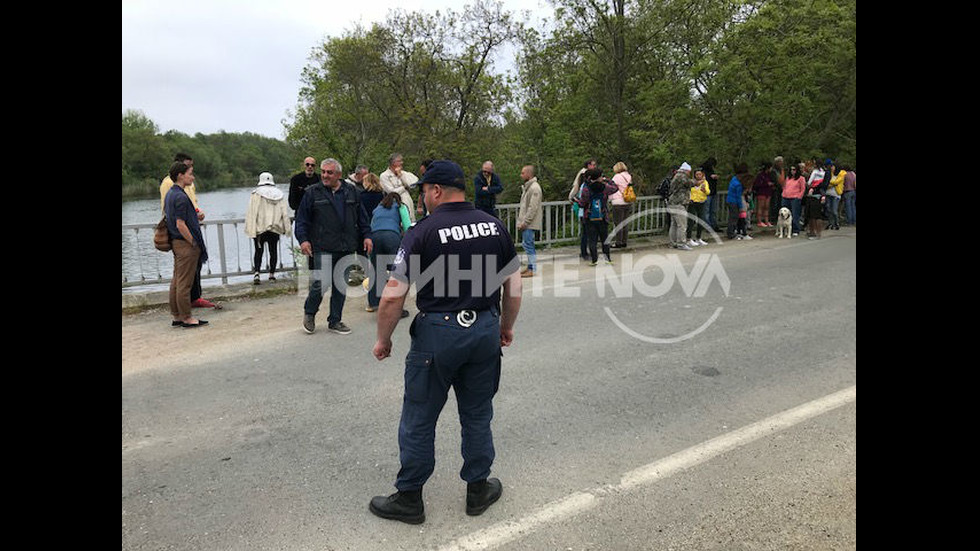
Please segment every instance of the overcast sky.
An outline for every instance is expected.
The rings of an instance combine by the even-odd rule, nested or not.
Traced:
[[[122,111],[133,109],[141,111],[158,125],[160,132],[175,130],[185,133],[248,132],[281,139],[285,137],[282,122],[296,106],[301,74],[311,50],[328,37],[338,37],[359,22],[368,29],[373,22],[384,22],[389,9],[432,12],[449,9],[461,13],[468,0],[122,0]],[[531,10],[533,22],[553,13],[546,0],[503,0],[507,11]]]

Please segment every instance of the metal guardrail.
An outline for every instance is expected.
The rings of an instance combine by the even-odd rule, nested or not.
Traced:
[[[253,241],[244,234],[244,218],[218,220],[206,220],[200,224],[209,256],[201,275],[202,279],[218,278],[226,285],[229,277],[252,275]],[[132,242],[130,247],[123,246],[123,264],[122,287],[169,283],[173,268],[173,254],[157,251],[152,242],[154,223],[122,224],[123,240]],[[542,228],[535,242],[536,247],[577,244],[581,235],[581,225],[574,215],[571,203],[567,201],[542,202],[543,214]],[[641,196],[633,204],[632,215],[643,213],[631,220],[628,227],[630,236],[652,235],[665,232],[666,215],[658,210],[662,208],[662,199],[657,196]],[[277,272],[293,272],[298,270],[296,263],[299,247],[293,235],[279,239]],[[516,227],[519,203],[497,205],[501,221],[519,246],[521,239]],[[727,222],[727,210],[720,192],[713,206],[719,225]]]

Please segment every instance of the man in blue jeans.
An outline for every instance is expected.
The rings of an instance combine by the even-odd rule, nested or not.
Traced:
[[[349,183],[341,181],[342,167],[338,161],[331,158],[321,162],[321,183],[309,186],[304,193],[295,217],[295,233],[303,254],[309,257],[309,266],[313,273],[308,296],[305,302],[303,328],[309,335],[315,331],[315,316],[323,299],[322,281],[328,278],[332,286],[328,319],[328,330],[340,334],[348,334],[352,331],[341,320],[346,294],[344,277],[335,277],[339,272],[336,268],[347,256],[354,255],[362,247],[366,254],[370,254],[373,248],[367,214],[362,204],[356,187]]]
[[[522,168],[520,176],[523,181],[520,203],[517,221],[517,229],[522,233],[522,244],[528,258],[527,267],[520,273],[521,277],[534,277],[536,268],[535,231],[541,231],[542,211],[541,205],[542,191],[535,175],[535,169],[533,165],[527,165]]]

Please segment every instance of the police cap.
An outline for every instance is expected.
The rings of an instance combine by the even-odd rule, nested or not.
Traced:
[[[465,191],[465,177],[460,165],[450,160],[446,159],[433,161],[427,168],[421,179],[410,187],[420,186],[425,183],[454,187]]]

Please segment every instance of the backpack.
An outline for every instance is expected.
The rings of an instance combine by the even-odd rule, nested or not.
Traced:
[[[155,248],[160,251],[165,252],[169,252],[172,248],[165,217],[163,217],[159,223],[154,227],[154,234],[153,239]]]
[[[623,201],[627,203],[631,203],[635,202],[637,198],[634,190],[632,184],[628,184],[622,193]]]
[[[657,194],[665,200],[669,197],[670,193],[670,183],[671,179],[669,177],[665,177],[658,186],[657,190]]]
[[[597,221],[598,220],[603,220],[602,203],[603,195],[597,195],[590,198],[589,216],[589,220]]]

